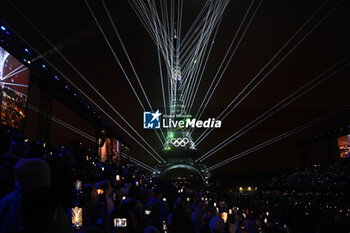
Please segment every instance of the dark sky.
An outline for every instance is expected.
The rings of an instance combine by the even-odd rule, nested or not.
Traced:
[[[154,132],[142,130],[142,110],[83,1],[20,1],[12,1],[52,43],[56,45],[67,58],[141,134],[157,151],[162,150]],[[198,146],[198,150],[204,153],[266,111],[287,96],[346,56],[350,54],[350,37],[348,31],[350,23],[349,7],[344,0],[307,38],[297,49],[293,52],[223,121],[222,129],[215,130]],[[221,81],[202,119],[217,116],[264,66],[324,1],[292,1],[264,0]],[[244,135],[234,142],[211,157],[206,163],[210,165],[249,148],[349,103],[349,66],[319,86]],[[127,1],[106,1],[112,16],[152,105],[155,109],[162,107],[162,100],[156,47]],[[224,171],[231,169],[272,169],[283,166],[296,166],[300,164],[300,152],[296,145],[297,140],[340,126],[345,119],[341,116],[338,120],[332,119],[249,155],[224,167]],[[52,49],[31,27],[16,9],[4,0],[0,9],[0,18],[14,29],[37,49],[42,53],[48,53],[47,58],[69,77],[118,121],[124,125],[121,120],[56,53],[49,53]],[[198,108],[250,3],[245,0],[231,0],[225,12],[194,106]],[[102,26],[134,85],[137,84],[100,1],[89,1]],[[184,1],[184,11],[183,28],[187,29],[204,4],[202,0]],[[294,45],[339,1],[328,1],[320,12],[291,44],[283,54]],[[124,133],[116,127],[117,131],[132,145],[132,154],[137,158],[153,166],[156,162]],[[71,124],[83,130],[79,120],[72,120]],[[201,131],[196,131],[193,136],[195,140]],[[137,92],[142,96],[140,87]]]

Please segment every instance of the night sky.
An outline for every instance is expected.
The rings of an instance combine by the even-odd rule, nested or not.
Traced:
[[[13,0],[12,2],[33,23],[104,96],[156,150],[160,151],[162,147],[153,131],[142,130],[142,109],[97,27],[84,1],[21,1]],[[343,58],[350,54],[350,21],[349,6],[343,1],[263,82],[222,122],[222,129],[216,129],[198,146],[198,150],[203,153],[209,150],[289,95]],[[266,64],[324,1],[289,1],[265,0],[258,11],[201,119],[215,118]],[[211,165],[336,109],[349,104],[349,81],[350,67],[346,67],[331,78],[253,129],[208,159],[205,164]],[[162,108],[162,99],[157,52],[156,46],[131,7],[128,1],[106,1],[114,21],[154,109]],[[300,150],[295,143],[299,140],[342,125],[346,116],[342,115],[305,130],[293,136],[255,152],[224,167],[221,171],[249,169],[274,169],[280,167],[293,167],[301,165]],[[67,76],[98,103],[119,122],[125,126],[121,119],[99,98],[77,74],[31,27],[16,9],[8,1],[2,1],[0,9],[0,18],[43,54]],[[198,107],[204,96],[250,3],[244,0],[231,0],[226,9],[215,42],[194,106]],[[106,34],[144,103],[146,104],[121,47],[100,1],[89,1]],[[324,16],[340,1],[327,1],[320,12],[305,28],[270,67],[270,69]],[[186,31],[198,14],[205,1],[199,0],[184,1],[183,30]],[[115,127],[116,131],[124,137],[132,147],[132,155],[142,161],[155,166],[155,162],[149,155],[121,130]],[[67,122],[82,130],[87,129],[86,124],[72,116],[72,112],[57,104],[56,114],[64,115]],[[195,140],[203,131],[199,130],[192,135]]]

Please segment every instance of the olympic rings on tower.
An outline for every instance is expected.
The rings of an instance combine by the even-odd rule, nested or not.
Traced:
[[[189,139],[187,138],[173,138],[170,140],[170,144],[171,143],[176,147],[180,147],[178,146],[184,147],[189,143]]]

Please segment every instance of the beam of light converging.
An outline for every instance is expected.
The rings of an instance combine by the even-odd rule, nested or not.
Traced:
[[[217,26],[215,31],[214,36],[210,41],[212,41],[212,44],[211,42],[210,47],[208,53],[205,57],[206,57],[205,60],[204,66],[202,67],[201,72],[199,78],[199,82],[197,86],[196,87],[193,99],[192,100],[192,101],[188,107],[190,110],[193,105],[195,98],[196,98],[199,87],[204,74],[204,72],[206,69],[207,64],[213,47],[221,21],[222,18],[220,18],[220,20]]]
[[[185,105],[186,112],[190,110],[192,107],[201,83],[203,76],[205,70],[211,53],[216,37],[220,24],[222,17],[221,19],[220,17],[218,25],[213,26],[217,28],[212,28],[212,30],[215,30],[214,37],[212,38],[208,38],[208,40],[205,44],[203,48],[203,53],[202,50],[199,58],[200,62],[198,66],[197,65],[196,75],[196,79],[199,77],[197,84],[193,87],[192,92],[187,96],[185,96],[185,100],[187,98]],[[212,41],[212,43],[210,43],[210,46],[208,51],[204,51],[207,49],[208,45],[208,41]],[[204,64],[202,63],[204,60]]]
[[[196,27],[194,30],[190,29],[193,27],[193,29],[195,24],[196,26],[196,21],[194,22],[189,30],[183,40],[184,41],[182,45],[182,54],[185,54],[191,47],[192,49],[198,39],[196,38],[201,36],[197,32],[203,24],[204,26],[205,20],[207,18],[202,17],[202,16],[205,11],[204,11],[208,6],[209,1],[207,1],[207,2],[202,9],[199,15],[196,20],[198,20],[201,16],[201,21]],[[183,56],[180,61],[181,61],[182,64],[186,56]],[[187,36],[190,35],[190,36],[188,39]],[[191,32],[193,31],[193,33]]]
[[[204,66],[202,61],[206,61],[209,57],[213,42],[212,43],[208,52],[207,49],[209,42],[215,40],[216,33],[214,33],[214,38],[210,38],[213,32],[213,31],[217,31],[219,23],[221,22],[222,16],[228,2],[222,2],[221,1],[222,5],[212,6],[211,4],[207,14],[210,14],[210,17],[207,16],[204,21],[204,25],[201,33],[196,46],[195,45],[189,54],[194,54],[189,57],[183,63],[182,61],[185,81],[183,85],[189,80],[187,84],[184,92],[185,112],[189,110],[192,105],[202,79],[201,70],[202,72],[205,70],[206,62],[204,62]],[[182,54],[182,58],[187,56]],[[211,13],[210,10],[213,8],[214,9]],[[181,85],[180,89],[184,87]],[[186,73],[190,70],[189,74]],[[200,48],[200,50],[197,49]]]
[[[248,124],[217,145],[209,151],[197,159],[195,161],[202,161],[208,158],[237,139],[244,134],[264,121],[275,114],[288,105],[301,97],[332,77],[337,73],[344,69],[350,64],[349,60],[350,54],[320,74],[297,90],[285,98],[277,104]]]
[[[201,81],[202,74],[201,70],[205,69],[207,58],[210,54],[207,50],[211,35],[221,20],[224,11],[229,1],[224,1],[206,2],[199,15],[191,26],[189,31],[193,30],[197,33],[188,33],[189,37],[185,36],[185,40],[181,40],[182,0],[176,7],[174,1],[167,2],[165,1],[160,1],[160,14],[159,14],[154,0],[148,2],[146,5],[143,0],[133,0],[131,5],[139,18],[155,42],[158,48],[163,54],[167,70],[168,80],[176,76],[177,72],[181,72],[181,76],[186,84],[186,88],[182,97],[187,106],[192,106]],[[169,106],[173,105],[170,100],[175,98],[176,93],[173,92],[177,89],[177,82],[172,82],[168,81]],[[193,67],[193,60],[198,64]],[[184,85],[178,87],[182,90]],[[177,7],[177,13],[174,12]],[[174,45],[175,40],[177,41]]]
[[[194,101],[197,94],[198,89],[202,79],[203,75],[202,75],[206,67],[207,62],[210,55],[211,49],[213,45],[213,41],[215,41],[217,30],[221,21],[223,14],[228,2],[223,2],[223,5],[218,6],[219,10],[211,15],[208,21],[209,21],[208,25],[204,24],[202,35],[204,31],[205,36],[199,39],[197,46],[193,49],[196,49],[193,53],[193,56],[190,58],[188,63],[185,62],[185,68],[183,68],[183,72],[186,74],[188,68],[192,72],[188,75],[189,79],[194,79],[194,81],[191,85],[191,80],[189,84],[186,84],[186,88],[184,94],[185,108],[185,112],[189,110],[192,106]],[[209,51],[206,50],[209,44],[209,41],[212,41],[210,48],[209,46]],[[215,31],[213,39],[211,37],[214,30]],[[185,81],[186,82],[188,77],[186,78],[187,75],[184,75]],[[184,87],[180,86],[180,89]],[[205,60],[204,65],[202,64]],[[187,66],[190,64],[192,66]],[[191,61],[194,60],[194,62]]]
[[[138,17],[147,31],[151,37],[154,42],[155,40],[154,33],[154,29],[148,23],[148,21],[150,21],[148,14],[149,13],[146,13],[148,10],[144,5],[140,6],[139,5],[134,3],[134,5],[130,0],[129,2],[130,4],[133,9],[136,13]],[[142,7],[144,7],[144,9],[138,10],[138,9]]]
[[[167,67],[167,73],[171,65],[170,64],[170,58],[168,57],[169,53],[169,52],[166,46],[163,46],[163,44],[170,44],[164,28],[160,28],[160,21],[155,12],[154,8],[152,8],[151,3],[152,2],[149,2],[150,8],[150,10],[146,9],[145,5],[143,5],[141,0],[139,3],[134,2],[134,4],[130,3],[140,20],[146,28],[148,28],[151,30],[147,30],[151,36],[157,46],[158,52],[159,53],[161,53],[165,60],[165,63]],[[168,81],[168,85],[169,101],[170,99],[170,86]],[[166,108],[166,104],[164,104],[165,95],[163,95],[163,103],[165,108]],[[153,17],[148,16],[145,12],[150,12],[147,14],[153,14]],[[162,89],[162,94],[164,91],[164,82],[163,80]],[[158,61],[160,66],[160,70],[161,69],[161,65],[160,61]],[[141,9],[140,11],[140,7],[144,7]],[[138,5],[141,4],[141,6]],[[161,81],[162,83],[162,78]]]
[[[15,73],[19,71],[19,70],[23,68],[24,70],[27,69],[23,64],[19,66],[4,76],[2,77],[1,75],[0,78],[1,81],[6,79],[14,75],[12,74]],[[1,73],[3,70],[2,68]]]
[[[159,68],[162,73],[161,63],[159,60],[159,53],[163,57],[167,75],[168,93],[168,101],[165,100],[164,93],[162,102],[168,102],[169,110],[173,121],[175,116],[174,112],[180,112],[186,114],[191,108],[195,101],[211,51],[220,22],[229,0],[213,1],[207,2],[201,12],[203,12],[193,25],[195,35],[188,37],[187,41],[182,40],[181,35],[182,35],[181,28],[183,1],[160,1],[159,7],[155,4],[155,0],[132,0],[130,2],[134,10],[155,43],[157,47]],[[168,130],[167,137],[167,141],[163,148],[168,148],[168,144],[171,137]],[[162,76],[161,81],[162,87],[164,87],[164,81]],[[194,144],[190,138],[191,144],[191,149]]]
[[[188,36],[192,36],[196,35],[196,33],[198,29],[198,27],[196,27],[197,23],[202,19],[204,18],[202,17],[205,12],[205,10],[210,2],[211,1],[206,1],[205,5],[202,8],[200,12],[193,23],[192,24],[189,29],[186,33],[184,37],[183,36],[183,41],[190,41],[193,39],[188,39]]]
[[[145,169],[146,170],[147,170],[153,173],[154,172],[156,171],[153,169],[151,169],[138,162],[138,160],[134,159],[135,158],[128,156],[130,157],[126,157],[126,159],[128,159],[132,162]]]
[[[138,1],[134,0],[130,4],[139,18],[142,23],[147,30],[152,39],[155,43],[159,47],[167,65],[167,66],[171,67],[170,60],[170,51],[168,51],[168,45],[172,44],[164,26],[161,25],[160,20],[158,16],[155,12],[156,12],[155,5],[154,1],[148,1],[148,7],[142,1]],[[159,43],[156,38],[158,36],[161,42]]]
[[[264,142],[258,145],[240,153],[233,156],[225,160],[220,162],[213,165],[208,168],[209,170],[213,170],[218,168],[229,163],[245,156],[260,149],[270,145],[283,139],[290,136],[302,131],[303,130],[311,127],[321,122],[334,117],[350,109],[349,105],[345,106],[332,112],[321,116],[318,118],[304,124],[294,129],[284,133],[278,136]]]
[[[231,49],[237,38],[237,37],[249,14],[254,2],[254,0],[252,0],[240,24],[235,34],[225,55],[213,79],[205,96],[202,101],[198,110],[195,116],[196,119],[200,118],[202,115],[212,96],[221,80],[226,69],[224,69],[218,81],[212,91],[203,108],[203,105],[210,91],[218,76],[219,72],[225,61]],[[261,0],[259,4],[256,8],[254,12],[251,16],[245,28],[232,54],[231,55],[229,60],[226,65],[226,68],[229,64],[240,45],[240,44],[244,37],[259,8],[262,3],[262,1]],[[193,131],[193,129],[190,133],[190,135]]]
[[[54,116],[51,116],[51,120],[57,123],[74,132],[82,136],[95,143],[97,138],[90,135],[79,129],[78,129],[71,125],[66,122],[65,122]],[[153,172],[154,170],[153,168],[132,157],[133,156],[126,155],[122,153],[121,152],[121,156],[131,160],[133,162],[138,165],[139,165],[145,169],[150,171]],[[39,113],[39,109],[36,107],[30,104],[28,106],[29,110],[30,109],[38,113]]]
[[[125,122],[140,139],[154,152],[150,154],[153,158],[153,153],[155,154],[164,162],[162,158],[153,148],[130,124],[114,107],[94,86],[88,81],[85,77],[57,48],[48,40],[46,36],[42,34],[40,30],[19,10],[16,6],[11,3],[12,5],[24,18],[34,29],[49,45],[55,49],[57,53],[61,56],[82,79],[94,90],[96,94],[98,94],[111,109]],[[93,100],[89,97],[90,102],[95,103]],[[79,90],[77,86],[74,83],[74,87]],[[64,76],[67,80],[68,80],[66,76]],[[114,120],[113,118],[113,122],[117,122]],[[120,124],[116,124],[119,126],[120,128]],[[47,61],[44,56],[45,61]],[[158,158],[157,160],[159,162],[160,162]],[[129,133],[128,131],[128,135],[130,136]],[[71,84],[74,82],[70,82]],[[87,98],[87,95],[83,95],[86,96]],[[97,106],[99,105],[94,104]]]
[[[163,105],[166,116],[167,114],[167,103],[166,105],[167,99],[166,101],[165,87],[163,74],[161,58],[160,49],[160,45],[159,47],[160,41],[159,36],[160,35],[156,34],[156,38],[157,52],[158,61],[160,77],[160,81],[162,93]],[[154,23],[155,26],[156,24],[155,19],[153,19]],[[167,82],[168,86],[168,88],[170,87],[169,84],[169,82]],[[169,133],[169,129],[167,129],[167,133]],[[170,100],[170,97],[169,98]]]
[[[205,54],[208,43],[213,30],[216,25],[213,21],[214,14],[212,14],[208,20],[208,15],[207,17],[198,42],[193,53],[193,56],[195,60],[196,58],[198,64],[193,64],[195,65],[194,69],[191,69],[190,76],[194,81],[189,89],[187,93],[185,93],[184,99],[185,107],[185,111],[187,111],[186,106],[190,107],[189,104],[191,100],[195,86],[200,84],[201,78],[200,78],[197,83],[197,76],[200,69],[205,67],[202,67],[202,59]],[[209,21],[208,26],[207,25],[207,21]],[[183,69],[184,73],[185,72],[187,71]],[[202,35],[204,34],[205,36]]]
[[[130,58],[125,46],[117,29],[114,22],[106,5],[104,1],[105,0],[102,0],[102,3],[109,20],[120,43],[126,56],[129,63],[131,67],[139,85],[151,111],[153,111],[153,109],[145,91],[142,85],[139,77]],[[163,143],[163,142],[160,137],[157,130],[154,130],[158,137],[161,143]],[[160,131],[163,137],[163,140],[165,140],[165,135],[164,137],[163,131]],[[143,106],[143,110],[145,111],[145,109]]]
[[[151,110],[153,111],[153,109],[145,91],[142,85],[139,77],[137,73],[131,60],[124,44],[118,31],[114,22],[106,5],[104,1],[104,0],[100,1],[102,2],[104,8],[110,22],[113,27],[115,33],[121,45],[129,63],[137,80],[139,85],[146,100]]]
[[[267,73],[247,92],[229,111],[224,117],[225,117],[235,109],[254,89],[273,71],[301,44],[328,16],[344,1],[339,1],[336,5],[327,12],[306,34],[286,53]],[[231,102],[224,110],[216,119],[220,119],[222,120],[221,116],[235,103],[238,99],[249,87],[278,56],[282,54],[283,51],[293,40],[305,27],[319,12],[327,2],[326,0],[308,19],[293,35],[282,47],[269,61],[247,85],[243,89]],[[197,139],[194,144],[198,145],[206,137],[207,137],[212,130],[205,130]]]
[[[182,25],[183,9],[183,0],[180,0],[180,3],[178,5],[178,11],[177,9],[178,14],[177,19],[178,19],[177,26],[178,26],[177,30],[178,36],[177,34],[178,40],[177,48],[178,54],[181,48],[181,43],[182,29]]]
[[[195,68],[193,69],[192,70],[190,75],[193,80],[193,82],[189,89],[185,90],[184,97],[185,112],[186,111],[191,108],[191,101],[196,93],[196,88],[197,86],[197,89],[200,84],[202,76],[199,77],[199,80],[198,78],[199,72],[204,69],[202,62],[202,60],[205,56],[205,51],[207,48],[208,44],[205,44],[201,49],[200,54],[198,57],[199,63],[197,63]]]
[[[166,18],[164,12],[165,12],[164,9],[162,2],[163,1],[160,1],[161,15],[162,22],[166,22],[163,24],[163,28],[164,32],[168,27],[167,26],[167,22],[165,18]],[[168,99],[168,104],[170,110],[171,94],[171,86],[170,81],[167,77],[166,82],[167,83]],[[168,78],[169,76],[170,78],[170,64],[168,60],[166,58],[164,61],[166,66],[167,66],[166,73]],[[157,40],[156,44],[158,49],[158,63],[161,64],[159,53],[159,51],[161,44],[159,39],[159,35],[157,35]],[[156,24],[155,19],[153,19],[154,27]],[[167,44],[168,41],[167,40],[165,44],[167,48],[168,47]],[[166,108],[166,105],[163,106]],[[156,15],[155,12],[154,15]],[[164,79],[163,82],[164,84]],[[165,3],[166,5],[166,2]]]
[[[200,73],[200,70],[205,70],[206,62],[203,66],[203,61],[207,60],[211,54],[207,50],[208,45],[210,41],[214,41],[216,36],[214,32],[214,38],[211,38],[213,31],[218,31],[214,29],[218,28],[222,18],[223,11],[225,8],[223,7],[221,12],[215,14],[216,18],[214,18],[214,14],[209,18],[209,22],[204,31],[202,33],[205,35],[199,39],[197,43],[190,52],[188,56],[183,53],[181,54],[181,58],[186,57],[181,63],[184,82],[180,86],[180,91],[186,84],[186,88],[185,90],[186,94],[185,99],[188,99],[189,93],[191,97],[192,90],[194,90],[199,85],[201,81],[201,76],[198,82],[196,82]],[[192,86],[191,84],[193,79],[194,81]],[[212,42],[211,45],[214,43]],[[190,88],[187,87],[190,86]]]
[[[122,153],[119,154],[126,159],[130,159],[130,160],[138,165],[139,165],[145,169],[149,171],[154,172],[155,170],[155,169],[148,165],[144,163],[129,155]]]
[[[150,109],[153,111],[153,109],[149,100],[142,85],[138,75],[130,58],[124,44],[116,27],[114,22],[106,5],[104,1],[105,0],[102,0],[102,4],[103,4],[105,10],[111,24],[112,24],[114,31],[118,38],[122,46],[124,52],[132,69],[135,76],[142,91]]]
[[[96,138],[75,127],[71,125],[66,122],[63,121],[56,117],[51,115],[51,120],[57,123],[74,132],[82,136],[95,143],[96,142]],[[37,113],[39,113],[39,108],[36,107],[30,104],[28,104],[28,108],[32,110]]]
[[[44,61],[52,67],[57,72],[71,85],[77,90],[94,105],[103,113],[115,124],[120,128],[131,138],[150,155],[159,163],[161,163],[161,161],[166,162],[162,159],[163,158],[156,153],[154,154],[158,155],[159,159],[151,152],[141,143],[133,136],[120,124],[111,116],[105,111],[93,100],[83,91],[75,84],[44,56],[42,57]],[[53,44],[28,20],[18,8],[16,8],[20,13],[43,38],[48,43],[54,48],[55,48]],[[27,41],[21,36],[12,28],[10,29],[23,41],[32,48],[32,50],[36,52],[38,55],[42,56],[42,54],[38,51]],[[81,73],[58,51],[57,51],[59,55],[67,61],[70,66],[73,66],[76,71],[83,77]],[[144,141],[144,139],[140,136],[136,130],[129,126],[150,148],[154,150],[152,147],[150,147],[148,143]],[[85,78],[84,79],[87,81]]]
[[[196,37],[198,37],[198,39],[196,38],[192,39],[192,43],[191,46],[188,46],[188,50],[185,49],[187,44],[185,42],[184,45],[182,47],[183,50],[181,56],[182,54],[182,58],[187,56],[187,51],[193,51],[189,54],[194,54],[195,57],[198,56],[198,52],[202,41],[204,36],[208,35],[203,33],[206,31],[207,27],[212,19],[211,11],[212,7],[212,4],[210,4],[209,8],[205,17],[203,20],[204,24],[202,28],[201,33],[196,34]],[[192,50],[189,49],[193,48],[192,49]],[[182,60],[181,63],[183,63]]]
[[[162,70],[161,60],[160,55],[162,47],[163,49],[163,57],[165,53],[162,45],[160,32],[164,31],[164,27],[159,33],[155,33],[156,42],[157,48],[158,62],[161,80],[161,84],[163,100],[163,104],[166,112],[166,100],[165,95],[164,80]],[[154,28],[158,28],[157,23],[159,20],[158,18],[157,20],[157,15],[154,10],[154,8],[151,8],[153,17],[152,16],[153,22],[151,22]],[[165,61],[166,66],[169,67],[170,67],[170,62],[168,57]],[[153,4],[155,4],[154,1]]]
[[[28,88],[28,85],[22,84],[12,83],[6,82],[2,82],[3,85],[15,86]]]
[[[168,24],[166,23],[162,24],[156,9],[155,2],[153,1],[148,1],[148,7],[141,1],[133,1],[131,5],[136,13],[139,17],[142,22],[148,28],[152,29],[147,31],[150,32],[151,36],[154,40],[156,45],[157,45],[158,53],[161,53],[164,59],[166,66],[168,75],[170,75],[170,71],[172,64],[172,59],[171,54],[173,49],[171,39],[170,32],[166,30],[167,27],[163,24]],[[171,99],[170,86],[168,81],[168,88],[169,100]],[[162,80],[162,74],[161,77],[161,81],[163,89],[162,90],[162,94],[164,91],[164,80]],[[162,13],[162,20],[165,21],[164,18],[167,17],[163,11]],[[158,61],[161,71],[161,63],[158,57]],[[165,93],[163,96],[163,103],[165,100]],[[163,10],[163,5],[161,1],[161,7]],[[178,7],[182,9],[179,3]],[[166,107],[166,104],[163,105]]]
[[[192,33],[190,37],[186,40],[186,38],[184,38],[182,46],[181,56],[180,60],[181,64],[185,64],[187,61],[189,53],[190,54],[194,54],[197,49],[197,46],[198,42],[204,39],[204,37],[210,36],[210,34],[203,34],[203,32],[208,29],[207,28],[211,27],[216,24],[216,22],[222,18],[222,15],[228,3],[228,1],[217,1],[216,0],[215,5],[211,4],[209,6],[205,5],[202,9],[208,8],[205,18],[203,16],[201,21],[196,27],[195,33]],[[201,29],[201,33],[197,32]]]
[[[20,70],[18,70],[15,72],[10,73],[12,74],[8,74],[4,77],[0,81],[3,81],[12,77],[18,74],[23,72],[24,71],[29,69],[26,67]]]
[[[1,80],[0,81],[3,81],[12,77],[18,74],[19,74],[24,71],[28,69],[29,68],[24,68],[19,70],[16,71],[16,72],[9,74],[11,75],[6,75],[6,77],[5,77]]]
[[[75,132],[80,135],[95,143],[96,143],[96,138],[80,130],[65,122],[61,120],[54,116],[51,116],[51,119],[55,122],[65,127],[70,130]]]
[[[140,104],[143,110],[145,111],[144,105],[142,103],[137,93],[128,76],[126,72],[116,54],[101,26],[96,17],[90,6],[87,1],[88,0],[84,0],[84,1],[90,12],[92,16],[100,31],[104,38],[114,57],[123,73],[127,80],[136,97]],[[157,131],[156,130],[156,134],[162,145],[163,143],[163,142],[159,135]],[[131,129],[131,125],[118,113],[117,113],[129,126]],[[153,148],[149,145],[150,148],[159,156],[160,156]],[[97,92],[100,96],[100,97],[104,99],[104,98],[96,89],[96,94]],[[165,140],[164,134],[163,134],[161,130],[161,134],[162,133],[164,140]],[[115,108],[111,105],[110,104],[111,108]],[[90,86],[94,89],[95,89],[92,85]]]

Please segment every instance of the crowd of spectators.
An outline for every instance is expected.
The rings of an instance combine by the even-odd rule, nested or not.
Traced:
[[[107,163],[100,162],[97,155],[77,141],[72,141],[69,146],[50,147],[42,143],[25,141],[22,135],[16,134],[11,137],[8,146],[0,158],[0,229],[1,233],[24,232],[28,233],[83,232],[111,233],[116,232],[139,232],[152,233],[163,232],[216,233],[301,232],[349,232],[350,226],[349,186],[350,182],[350,168],[348,160],[325,166],[316,166],[283,174],[249,190],[242,191],[240,189],[217,193],[210,188],[215,181],[210,182],[201,189],[194,189],[189,185],[184,185],[181,180],[174,182],[153,178],[137,166],[130,165],[128,161],[117,156],[115,160]]]

